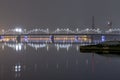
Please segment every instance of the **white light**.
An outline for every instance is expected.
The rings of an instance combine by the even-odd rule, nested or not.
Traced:
[[[57,32],[58,31],[61,29],[57,28]]]
[[[38,31],[38,29],[35,29],[35,31]]]
[[[18,32],[22,32],[22,29],[20,28],[16,28],[15,31]]]
[[[76,30],[77,31],[79,31],[78,27]]]
[[[15,72],[20,72],[21,70],[21,65],[15,65]]]
[[[69,31],[69,28],[67,28],[67,31]]]
[[[6,30],[2,29],[2,33],[6,32],[4,31]]]
[[[90,29],[88,28],[85,30],[88,31]]]

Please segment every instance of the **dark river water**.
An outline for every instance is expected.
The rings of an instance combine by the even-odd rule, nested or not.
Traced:
[[[80,44],[9,44],[5,43],[7,44],[0,44],[0,80],[120,80],[120,56],[118,55],[102,55],[94,53],[81,53],[79,49]]]

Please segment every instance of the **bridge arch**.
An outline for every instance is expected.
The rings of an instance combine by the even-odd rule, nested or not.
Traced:
[[[113,28],[108,30],[104,33],[113,34],[120,34],[120,28]]]
[[[48,34],[49,33],[49,29],[34,29],[27,31],[26,34]]]
[[[26,32],[20,28],[16,28],[14,29],[2,30],[1,33],[4,34],[18,34]]]
[[[68,28],[64,29],[65,28],[60,29],[58,28],[52,33],[61,34],[65,34],[72,33],[76,33]]]
[[[98,33],[97,34],[101,33],[101,30],[99,28],[95,29],[91,29],[87,28],[86,29],[79,31],[79,33],[92,34],[96,33],[94,34]]]

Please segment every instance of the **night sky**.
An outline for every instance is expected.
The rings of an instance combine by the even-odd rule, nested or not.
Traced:
[[[36,27],[37,28],[45,28],[56,29],[57,27],[62,28],[66,28],[68,27],[72,29],[79,28],[83,29],[84,28],[91,27],[91,17],[94,16],[95,16],[95,22],[97,27],[102,29],[107,28],[107,20],[109,20],[109,19],[113,21],[113,26],[111,27],[116,27],[117,29],[120,25],[120,1],[118,0],[0,0],[0,28],[13,28],[17,25],[21,25],[24,28],[31,28],[31,29]]]

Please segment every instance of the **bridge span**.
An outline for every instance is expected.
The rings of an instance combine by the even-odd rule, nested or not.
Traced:
[[[17,42],[53,42],[51,43],[58,42],[62,42],[60,41],[65,42],[92,42],[97,41],[99,42],[109,40],[120,40],[120,34],[105,34],[107,33],[99,34],[94,34],[96,33],[92,34],[81,33],[77,34],[73,33],[69,34],[54,34],[56,33],[52,34],[26,34],[22,33],[24,34],[20,33],[22,34],[0,34],[0,41],[7,41],[5,40],[6,38],[9,43],[9,41],[12,42],[10,41],[14,42],[12,41]]]
[[[71,34],[73,33],[69,34],[61,34],[63,33],[59,34],[54,34],[50,33],[52,34],[0,34],[0,36],[48,36],[52,35],[57,36],[64,35],[62,36],[66,35],[70,36],[71,35],[82,35],[95,36],[102,36],[100,35],[109,36],[120,36],[120,34],[112,34],[114,33],[108,34],[104,33],[98,34],[95,33],[91,34],[85,33],[73,34],[75,33]]]

